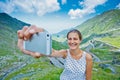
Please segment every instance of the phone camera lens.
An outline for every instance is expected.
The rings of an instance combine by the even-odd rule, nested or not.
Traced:
[[[49,37],[49,34],[47,34],[47,37]]]

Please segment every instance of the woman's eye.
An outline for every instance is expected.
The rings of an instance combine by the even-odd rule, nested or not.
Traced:
[[[74,38],[74,40],[78,40],[78,38]]]
[[[71,40],[71,38],[68,38],[68,40]]]

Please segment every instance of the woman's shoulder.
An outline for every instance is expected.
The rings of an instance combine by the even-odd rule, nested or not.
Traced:
[[[67,49],[66,49],[59,50],[60,53],[64,55],[63,58],[66,58],[67,54]]]
[[[86,52],[86,59],[87,61],[91,61],[92,59],[92,55],[91,54]]]

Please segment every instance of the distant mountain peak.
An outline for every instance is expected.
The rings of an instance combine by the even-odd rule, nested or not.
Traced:
[[[0,16],[12,17],[10,16],[6,13],[0,13]]]
[[[5,26],[13,29],[14,30],[18,30],[22,28],[22,27],[26,25],[31,25],[24,22],[12,17],[6,13],[0,13],[0,27],[4,27]]]

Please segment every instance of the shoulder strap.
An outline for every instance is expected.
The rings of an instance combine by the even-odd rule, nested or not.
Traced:
[[[70,52],[68,48],[67,50],[67,56],[71,55],[70,54]]]
[[[83,55],[86,59],[86,54],[88,54],[84,51],[83,50]]]

